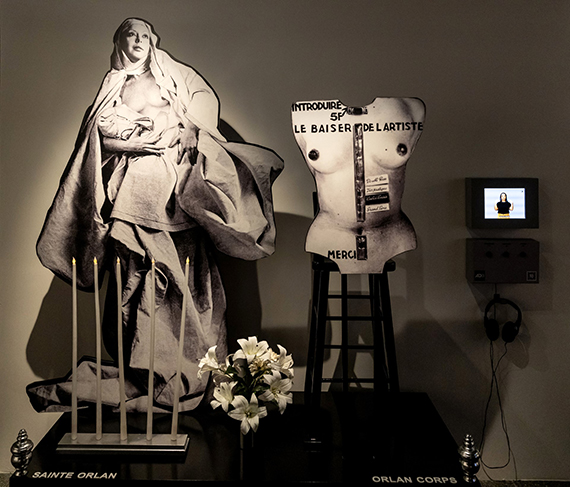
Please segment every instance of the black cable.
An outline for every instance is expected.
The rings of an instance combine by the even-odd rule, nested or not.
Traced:
[[[514,454],[511,447],[510,439],[507,428],[507,423],[505,418],[504,411],[501,400],[499,387],[497,373],[499,365],[502,358],[506,356],[507,352],[507,344],[505,341],[505,350],[503,354],[499,360],[495,369],[495,385],[497,393],[497,397],[500,410],[502,428],[504,432],[507,444],[508,450],[508,458],[506,463],[502,466],[487,466],[488,468],[493,469],[497,469],[504,468],[510,464],[511,459],[512,457],[514,465],[515,471],[515,478],[517,478],[516,467],[516,462],[514,458]]]
[[[483,429],[481,438],[480,447],[479,449],[482,454],[485,438],[485,434],[487,419],[488,411],[492,398],[493,390],[496,384],[496,372],[501,361],[506,354],[506,350],[500,358],[495,368],[494,363],[494,350],[493,341],[490,341],[490,360],[492,375],[491,386],[490,390],[489,395],[485,409]],[[505,342],[505,350],[507,345]]]
[[[492,470],[505,468],[509,465],[512,457],[515,467],[515,477],[517,477],[516,461],[512,450],[505,417],[501,399],[497,374],[501,362],[507,353],[507,343],[505,343],[505,349],[495,366],[494,359],[494,350],[493,341],[490,341],[490,359],[492,375],[489,395],[485,409],[484,420],[479,451],[480,451],[481,463],[488,477],[492,480],[485,468]],[[506,462],[504,465],[496,466],[487,465],[483,459],[483,452],[485,441],[485,435],[487,423],[488,410],[491,402],[494,388],[496,388],[497,396],[501,419],[501,425],[506,438],[508,450],[508,457]]]

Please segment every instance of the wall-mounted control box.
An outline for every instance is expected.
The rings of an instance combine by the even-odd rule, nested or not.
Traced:
[[[466,276],[469,282],[494,283],[539,283],[539,242],[533,239],[480,239],[466,239]]]

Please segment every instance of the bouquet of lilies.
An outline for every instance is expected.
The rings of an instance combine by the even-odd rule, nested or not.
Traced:
[[[211,372],[215,384],[214,397],[210,404],[214,409],[220,407],[232,418],[241,421],[241,432],[246,435],[250,429],[257,431],[259,420],[267,415],[267,408],[260,405],[259,401],[276,403],[281,414],[285,411],[287,404],[292,403],[292,395],[290,391],[294,374],[292,355],[287,355],[287,350],[278,344],[279,353],[274,352],[265,341],[258,342],[256,336],[237,340],[241,348],[236,352],[227,356],[224,364],[217,363],[216,346],[211,347],[204,358],[199,363],[198,377],[207,372]]]

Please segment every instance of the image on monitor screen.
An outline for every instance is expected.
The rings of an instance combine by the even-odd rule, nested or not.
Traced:
[[[484,190],[484,205],[485,209],[484,214],[484,219],[526,219],[525,208],[525,188],[515,188],[511,187],[507,188],[486,188]]]

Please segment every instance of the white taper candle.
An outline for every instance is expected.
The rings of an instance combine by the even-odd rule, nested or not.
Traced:
[[[152,258],[151,265],[151,286],[150,309],[150,339],[149,362],[148,392],[147,411],[147,425],[146,438],[149,442],[152,438],[153,430],[153,410],[154,388],[154,359],[155,337],[155,260]]]
[[[184,274],[185,278],[183,285],[183,297],[181,315],[181,320],[179,336],[179,342],[177,360],[175,383],[173,409],[173,414],[171,430],[171,441],[176,441],[177,437],[178,429],[179,401],[181,381],[181,371],[184,345],[186,312],[188,288],[189,270],[189,257],[186,261]]]
[[[72,383],[71,426],[71,440],[77,440],[78,426],[77,392],[77,361],[78,347],[77,314],[77,281],[76,262],[75,258],[72,258]]]
[[[99,291],[98,268],[97,258],[94,258],[94,283],[95,305],[96,337],[96,440],[102,440],[102,394],[101,371],[101,330],[100,307]]]
[[[123,441],[127,440],[127,419],[126,408],[125,385],[124,360],[123,341],[122,308],[122,280],[120,259],[117,256],[116,267],[117,303],[117,326],[118,348],[119,395],[120,415],[120,440]]]

